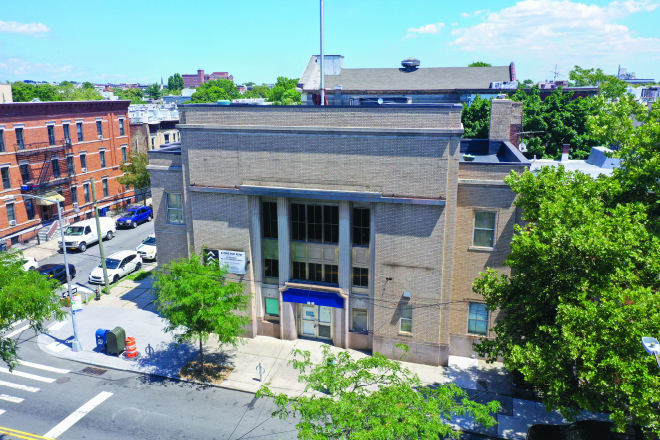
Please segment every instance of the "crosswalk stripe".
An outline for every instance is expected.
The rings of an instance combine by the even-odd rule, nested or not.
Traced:
[[[0,400],[3,400],[15,403],[21,403],[24,399],[4,394],[0,394]]]
[[[56,381],[56,379],[39,376],[14,370],[13,372],[10,372],[8,368],[0,367],[0,372],[2,373],[6,373],[21,377],[22,377],[39,381],[48,383],[52,383]]]
[[[57,321],[51,324],[48,328],[48,329],[52,331],[56,331],[60,329],[66,325],[67,323],[68,325],[68,320],[63,320],[65,321]]]
[[[83,405],[73,413],[66,418],[50,431],[43,436],[45,437],[56,438],[67,430],[91,411],[110,397],[113,393],[104,391],[99,394]]]
[[[26,320],[18,320],[20,321],[16,321],[9,326],[11,327],[15,327],[25,321]]]
[[[10,382],[0,381],[0,386],[6,386],[12,388],[19,389],[25,391],[31,392],[35,392],[39,391],[39,388],[23,385],[11,383]]]
[[[24,366],[43,370],[62,374],[65,374],[70,372],[70,370],[62,369],[49,366],[45,365],[38,364],[22,360],[20,360],[20,364]]]
[[[10,338],[24,331],[29,328],[29,325],[26,325],[4,336],[7,338]]]

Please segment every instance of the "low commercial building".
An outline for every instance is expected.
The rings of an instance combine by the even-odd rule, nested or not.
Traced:
[[[0,104],[0,196],[11,196],[0,202],[0,246],[5,247],[34,237],[45,225],[55,231],[57,212],[55,204],[25,197],[31,195],[58,199],[64,202],[64,216],[75,221],[90,217],[93,211],[92,202],[91,177],[95,179],[97,197],[102,208],[123,204],[134,196],[134,192],[122,186],[116,179],[122,175],[120,165],[127,160],[130,150],[130,135],[128,125],[128,101],[82,101],[78,102],[52,102]]]
[[[264,335],[280,339],[315,338],[343,347],[379,352],[396,359],[402,354],[395,344],[400,342],[410,347],[409,361],[446,366],[449,354],[472,356],[472,342],[489,335],[495,316],[486,310],[482,299],[472,292],[472,281],[488,266],[508,273],[503,266],[518,219],[513,193],[502,179],[512,171],[523,172],[530,164],[509,141],[509,129],[505,139],[462,140],[461,105],[317,106],[260,106],[197,104],[180,106],[181,143],[149,152],[155,227],[161,264],[202,249],[228,266],[231,280],[243,282],[253,295],[247,336]],[[511,106],[495,106],[494,124],[511,121]]]

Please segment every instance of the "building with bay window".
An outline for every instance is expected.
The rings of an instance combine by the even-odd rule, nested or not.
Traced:
[[[401,354],[395,343],[402,342],[410,347],[409,361],[445,366],[449,354],[472,355],[472,341],[489,335],[495,316],[484,308],[483,300],[471,291],[472,280],[488,266],[502,270],[518,215],[513,204],[514,195],[502,179],[513,170],[521,173],[529,164],[508,140],[462,140],[461,105],[316,106],[256,106],[196,104],[180,106],[180,144],[149,151],[153,206],[160,264],[191,252],[206,252],[228,266],[230,279],[244,283],[253,294],[248,337],[260,335],[283,339],[314,338],[347,348],[378,352],[397,359]]]

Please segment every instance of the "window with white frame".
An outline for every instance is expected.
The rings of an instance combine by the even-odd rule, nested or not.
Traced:
[[[83,123],[81,122],[77,122],[76,125],[77,136],[78,142],[83,142],[84,140],[83,127]]]
[[[124,136],[125,134],[125,130],[124,119],[119,119],[119,122],[120,136]]]
[[[468,333],[471,334],[486,336],[488,332],[488,322],[489,314],[485,304],[474,302],[469,302],[468,327]]]
[[[104,150],[100,150],[99,153],[101,168],[106,168],[106,157],[105,152]]]
[[[412,333],[412,311],[413,309],[411,305],[400,305],[400,331],[407,333]]]
[[[35,217],[35,212],[33,199],[24,199],[24,205],[25,207],[28,220],[33,220]]]
[[[4,189],[10,189],[11,187],[10,170],[9,166],[4,167],[0,168],[0,174],[2,182],[3,188]]]
[[[168,223],[175,224],[184,224],[183,212],[182,199],[182,193],[167,193],[167,218]]]
[[[4,130],[2,129],[0,129],[0,152],[5,152],[5,147],[4,134]]]
[[[72,203],[78,203],[78,190],[77,186],[71,186],[70,190],[71,194]]]
[[[480,247],[493,248],[494,244],[496,219],[496,212],[484,211],[474,211],[474,223],[473,246]]]
[[[127,162],[127,148],[128,147],[124,146],[121,148],[122,152],[122,162],[125,163]]]
[[[103,138],[103,136],[102,121],[98,120],[96,122],[97,134],[100,140],[101,139]]]
[[[352,311],[352,326],[351,330],[356,331],[367,331],[368,325],[368,314],[367,309],[353,308]]]
[[[56,145],[55,130],[55,129],[54,125],[48,125],[47,128],[48,135],[49,141],[49,145]]]
[[[84,185],[83,183],[84,202],[86,203],[90,203],[91,200],[90,195],[90,185],[89,183],[85,183]]]

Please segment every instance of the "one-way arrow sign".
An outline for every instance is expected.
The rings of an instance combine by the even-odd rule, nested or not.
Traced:
[[[207,265],[212,264],[216,264],[216,266],[219,262],[219,251],[217,250],[205,249],[204,252],[205,262]]]

